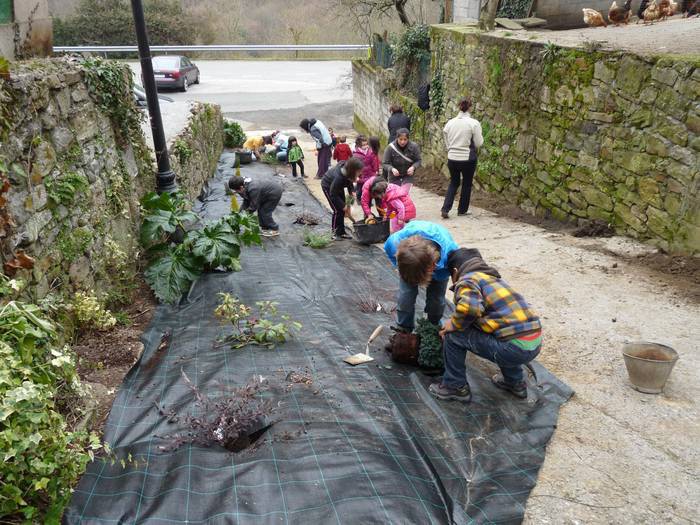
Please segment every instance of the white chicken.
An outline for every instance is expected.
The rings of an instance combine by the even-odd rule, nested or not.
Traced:
[[[607,24],[604,19],[602,14],[594,9],[586,8],[582,8],[584,21],[588,26],[593,27],[607,27]]]

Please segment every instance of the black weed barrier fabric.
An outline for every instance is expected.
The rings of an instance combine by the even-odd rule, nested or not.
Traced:
[[[303,227],[291,224],[299,213],[312,212],[324,220],[317,230],[328,230],[329,214],[313,199],[300,181],[286,178],[284,196],[275,215],[282,234],[244,252],[242,273],[211,273],[201,278],[180,307],[160,306],[145,336],[145,353],[125,378],[107,421],[105,439],[112,444],[118,461],[95,460],[85,473],[64,516],[64,523],[353,524],[519,523],[522,519],[528,494],[534,486],[562,404],[572,395],[571,390],[540,366],[535,364],[540,386],[530,388],[528,401],[519,401],[489,384],[490,365],[471,355],[469,377],[474,397],[470,404],[437,402],[426,390],[432,380],[415,369],[394,364],[382,348],[388,333],[373,345],[374,362],[352,368],[341,360],[364,349],[367,338],[377,325],[393,322],[384,311],[363,314],[357,303],[372,287],[375,299],[390,311],[398,284],[395,272],[381,250],[341,240],[320,251],[302,245]],[[224,388],[244,385],[253,376],[264,376],[271,386],[263,395],[275,403],[271,426],[250,449],[234,454],[222,448],[185,445],[168,452],[168,436],[184,431],[182,420],[167,415],[197,413],[192,391],[182,379],[182,370],[204,394],[215,396]],[[213,347],[225,329],[213,315],[219,292],[232,292],[248,305],[261,300],[277,300],[280,311],[303,323],[301,334],[274,350],[253,346],[237,350]],[[230,209],[223,190],[226,169],[212,181],[210,191],[198,208],[201,216],[214,220]],[[269,166],[254,165],[242,169],[245,176],[271,176]],[[307,372],[313,380],[308,384],[287,381],[290,372]],[[156,352],[163,332],[172,331],[171,343],[164,351]]]

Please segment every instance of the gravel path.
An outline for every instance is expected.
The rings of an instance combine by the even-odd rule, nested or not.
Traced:
[[[647,25],[632,23],[626,26],[614,26],[553,31],[542,30],[520,31],[496,30],[497,35],[515,39],[545,42],[551,41],[562,46],[574,47],[584,45],[588,42],[600,42],[602,49],[614,49],[632,51],[640,55],[663,54],[688,54],[700,56],[700,18],[696,17],[687,19],[677,16],[662,22],[656,22],[652,25]]]

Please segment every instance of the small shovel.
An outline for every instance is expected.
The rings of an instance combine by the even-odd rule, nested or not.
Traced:
[[[383,329],[383,325],[379,325],[372,333],[369,338],[366,345],[365,353],[358,353],[344,359],[345,362],[353,366],[370,362],[374,360],[369,354],[369,345],[379,336]]]

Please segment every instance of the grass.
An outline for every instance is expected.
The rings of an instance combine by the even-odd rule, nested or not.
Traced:
[[[304,244],[312,248],[317,249],[322,249],[328,246],[332,242],[332,238],[331,234],[327,233],[317,233],[308,229],[304,231],[303,240],[304,238]]]

